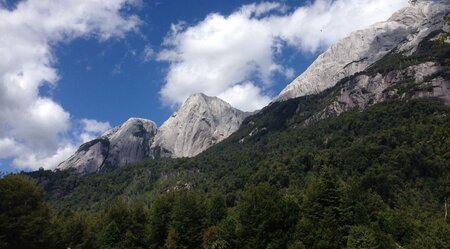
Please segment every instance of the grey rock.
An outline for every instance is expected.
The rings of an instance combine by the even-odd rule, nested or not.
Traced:
[[[100,137],[96,139],[81,145],[77,152],[69,158],[60,164],[57,168],[61,170],[73,169],[80,173],[92,173],[106,170],[110,167],[120,167],[130,163],[153,157],[153,153],[151,147],[155,135],[157,130],[154,122],[149,120],[136,118],[131,118],[121,125],[108,131]]]
[[[149,120],[135,118],[131,118],[123,124],[108,131],[100,137],[80,146],[77,152],[58,166],[60,170],[74,169],[76,172],[84,174],[97,172],[124,166],[130,163],[149,158],[162,157],[191,157],[196,155],[226,138],[239,128],[242,121],[250,114],[236,109],[221,99],[214,97],[209,97],[203,94],[194,94],[185,102],[178,112],[174,113],[158,130],[155,123]]]
[[[444,29],[445,25],[442,17],[450,12],[450,5],[447,0],[439,3],[428,1],[420,1],[415,4],[396,12],[388,21],[376,23],[367,29],[354,32],[336,44],[332,46],[317,59],[308,69],[285,88],[280,94],[276,101],[281,101],[302,96],[318,93],[333,86],[342,79],[363,71],[371,65],[382,58],[390,52],[401,53],[406,55],[410,55],[416,50],[419,43],[430,34],[435,31]]]
[[[249,114],[232,107],[230,104],[216,97],[210,97],[200,93],[193,95],[187,99],[178,112],[174,113],[160,128],[157,133],[153,147],[157,157],[191,157],[196,155],[213,145],[225,139],[239,128],[242,122]]]
[[[359,75],[348,81],[341,87],[339,92],[332,103],[303,122],[301,126],[304,127],[323,119],[337,116],[351,109],[363,110],[372,105],[382,102],[395,99],[406,99],[431,98],[438,99],[450,107],[450,81],[448,78],[450,74],[448,67],[440,66],[433,62],[426,62],[418,65],[411,66],[405,69],[391,71],[385,75],[377,74],[373,76],[365,74]]]

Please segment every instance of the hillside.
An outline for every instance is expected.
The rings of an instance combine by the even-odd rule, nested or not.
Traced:
[[[77,243],[99,243],[88,245],[101,248],[108,223],[112,221],[118,224],[121,237],[140,218],[149,231],[131,230],[136,238],[129,243],[149,245],[154,248],[167,244],[172,230],[180,232],[184,239],[180,242],[188,248],[198,248],[205,240],[204,236],[211,236],[208,243],[226,243],[231,248],[286,248],[287,244],[295,248],[397,248],[398,244],[406,248],[423,248],[431,243],[434,248],[447,248],[449,228],[444,218],[444,201],[449,197],[450,159],[450,108],[438,102],[430,100],[412,100],[408,101],[391,101],[374,105],[363,112],[354,110],[301,129],[284,129],[274,126],[271,131],[259,133],[243,143],[235,143],[238,134],[195,158],[181,159],[150,160],[109,172],[82,177],[68,172],[35,172],[30,175],[39,180],[48,193],[48,202],[56,213],[59,221],[68,220],[58,225],[72,229],[76,221],[86,230]],[[362,239],[374,247],[349,247]],[[74,243],[70,234],[58,233],[69,243]],[[290,101],[279,104],[278,108],[288,109]],[[91,210],[76,213],[67,210]],[[103,231],[98,233],[84,234],[90,231]],[[140,235],[148,239],[139,239]]]
[[[235,143],[239,133],[195,158],[171,160],[149,160],[108,173],[83,177],[65,172],[35,172],[31,174],[42,182],[49,193],[49,199],[56,209],[67,207],[74,209],[101,209],[102,205],[119,196],[124,196],[137,198],[153,196],[175,188],[191,188],[207,191],[213,189],[231,193],[241,190],[247,185],[269,182],[282,188],[303,188],[308,174],[320,171],[325,166],[330,167],[344,176],[355,174],[369,174],[369,172],[386,171],[385,177],[394,172],[400,173],[398,183],[414,182],[416,177],[430,178],[430,184],[442,177],[443,185],[450,172],[446,166],[450,159],[446,153],[450,145],[449,129],[446,125],[450,120],[448,107],[433,101],[411,101],[380,104],[364,112],[351,111],[339,117],[321,121],[311,127],[260,133],[244,143]],[[283,109],[287,110],[290,103],[286,102]],[[407,153],[399,158],[398,152]],[[423,155],[412,153],[419,150]],[[270,127],[275,130],[280,127]],[[417,160],[422,163],[416,165]]]
[[[442,89],[448,89],[448,45],[433,42],[436,32],[419,45],[419,49],[409,57],[391,53],[365,71],[342,80],[335,86],[321,93],[273,103],[256,114],[247,118],[239,130],[223,141],[193,158],[147,160],[108,172],[83,176],[66,171],[40,171],[29,173],[47,191],[47,201],[55,215],[50,231],[61,245],[83,248],[108,248],[112,246],[142,248],[201,248],[351,248],[448,248],[450,228],[445,213],[445,204],[450,194],[450,126],[450,112],[448,96]],[[424,77],[416,78],[421,67],[427,69]],[[375,84],[361,85],[361,77]],[[380,87],[370,88],[378,82],[383,82]],[[80,232],[73,231],[77,226],[82,228]]]

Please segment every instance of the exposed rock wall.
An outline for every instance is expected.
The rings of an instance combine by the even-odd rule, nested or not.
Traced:
[[[209,97],[203,94],[195,94],[188,98],[178,112],[173,114],[160,128],[157,133],[153,147],[157,155],[163,157],[191,157],[196,155],[213,145],[221,141],[226,138],[239,128],[243,120],[248,114],[232,107],[232,106],[220,99],[215,97]]]
[[[60,170],[74,169],[79,173],[92,173],[100,171],[112,166],[117,167],[123,166],[130,163],[154,156],[153,155],[151,148],[156,131],[156,125],[153,121],[135,118],[131,118],[122,125],[112,129],[100,137],[96,139],[81,145],[77,152],[58,166]]]
[[[333,86],[339,81],[356,73],[364,71],[371,65],[391,52],[400,53],[407,55],[414,53],[419,43],[426,37],[433,32],[444,28],[443,16],[450,13],[450,5],[448,2],[434,3],[430,1],[421,1],[416,4],[396,12],[388,21],[376,23],[367,29],[354,32],[336,44],[332,46],[317,59],[308,69],[285,88],[280,94],[277,100],[281,101],[297,97],[318,93]]]

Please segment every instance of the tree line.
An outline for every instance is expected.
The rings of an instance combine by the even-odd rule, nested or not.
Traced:
[[[250,249],[259,248],[286,248],[290,249],[321,248],[373,249],[378,248],[450,248],[450,224],[441,213],[427,212],[411,204],[411,193],[405,193],[394,209],[376,192],[362,187],[364,183],[356,179],[342,180],[329,168],[325,167],[317,174],[311,175],[304,190],[281,189],[266,183],[246,187],[235,199],[219,192],[208,193],[185,189],[169,191],[158,195],[150,205],[124,198],[118,198],[104,211],[78,212],[67,210],[54,214],[45,201],[45,192],[32,178],[22,175],[8,175],[0,180],[0,248],[30,249],[37,248],[106,248],[139,248],[194,249],[203,248],[207,249],[232,248]]]

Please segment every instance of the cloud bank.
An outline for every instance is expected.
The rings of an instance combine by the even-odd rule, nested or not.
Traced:
[[[274,76],[278,74],[290,80],[294,75],[294,70],[284,66],[278,58],[287,46],[303,53],[316,53],[325,49],[353,31],[365,28],[374,23],[388,19],[394,12],[408,4],[408,0],[317,0],[305,6],[292,9],[280,3],[265,3],[246,5],[227,16],[217,13],[210,14],[202,21],[190,26],[184,23],[173,24],[170,32],[163,43],[163,49],[157,54],[157,60],[170,63],[160,95],[163,102],[167,105],[175,108],[192,94],[198,92],[220,97],[241,110],[252,111],[261,108],[270,102],[272,98],[270,90]]]
[[[28,0],[20,2],[13,10],[6,9],[4,5],[0,4],[0,111],[0,160],[11,159],[14,166],[21,168],[52,168],[75,151],[75,145],[103,132],[110,125],[92,120],[83,120],[79,126],[76,121],[71,120],[70,114],[59,104],[50,98],[40,95],[40,88],[45,86],[56,87],[59,78],[58,73],[54,66],[56,60],[52,52],[54,45],[81,37],[94,37],[102,41],[114,37],[123,37],[126,33],[135,29],[139,23],[139,17],[123,14],[122,10],[126,5],[135,4],[136,0],[110,0],[106,1],[86,0],[71,1],[63,0]]]

